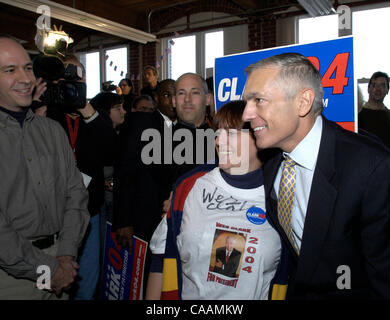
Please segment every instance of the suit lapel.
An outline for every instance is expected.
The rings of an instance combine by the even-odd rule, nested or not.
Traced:
[[[327,120],[323,117],[323,128],[319,152],[313,178],[305,220],[296,278],[298,280],[308,281],[312,275],[319,261],[325,240],[337,196],[337,190],[334,185],[335,173],[335,145],[336,141],[335,132],[330,126]]]
[[[279,152],[271,159],[265,163],[264,168],[264,180],[265,194],[266,198],[269,198],[273,189],[274,180],[275,180],[278,170],[283,158],[281,152]]]
[[[272,226],[276,229],[283,241],[289,248],[292,256],[296,261],[297,255],[282,227],[279,222],[278,218],[277,205],[277,200],[275,192],[273,191],[273,187],[276,176],[280,165],[283,159],[281,151],[267,162],[264,166],[264,183],[266,200],[267,210],[267,215]]]

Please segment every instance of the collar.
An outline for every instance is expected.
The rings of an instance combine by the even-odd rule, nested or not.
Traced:
[[[372,110],[387,110],[387,109],[383,102],[382,102],[380,106],[378,107],[375,105],[370,104],[369,101],[367,102],[363,105],[363,109],[364,108]]]
[[[192,128],[194,129],[198,128],[202,129],[206,129],[210,127],[209,126],[207,122],[205,121],[199,126],[197,127],[193,124],[192,123],[188,123],[178,119],[177,122],[177,124],[180,124],[186,127]]]
[[[158,109],[157,110],[163,118],[165,122],[165,124],[169,127],[170,127],[174,124],[176,124],[176,120],[174,121],[170,120],[169,117],[164,114]]]
[[[287,155],[299,165],[309,170],[313,171],[317,160],[321,138],[322,129],[323,125],[323,121],[321,116],[317,116],[317,118],[312,128],[309,132],[304,138],[294,149],[291,153],[287,153],[283,152],[283,156]]]
[[[0,122],[5,128],[7,121],[9,121],[11,117],[13,120],[17,120],[13,114],[17,114],[18,112],[11,111],[5,108],[0,106]],[[24,112],[25,114],[24,122],[25,121],[30,121],[35,115],[31,109],[30,108],[26,108],[22,111],[18,113],[20,113]]]

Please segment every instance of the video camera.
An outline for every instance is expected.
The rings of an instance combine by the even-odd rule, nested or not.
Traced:
[[[33,62],[33,70],[36,77],[40,77],[47,83],[47,89],[40,98],[43,104],[47,105],[48,109],[56,108],[58,111],[66,113],[74,113],[79,109],[84,107],[86,102],[86,84],[82,82],[78,82],[82,77],[82,73],[75,64],[69,64],[65,67],[64,63],[56,56],[46,55],[38,55]]]
[[[117,86],[112,84],[114,82],[112,81],[107,81],[102,83],[102,91],[105,92],[110,92],[116,90]]]

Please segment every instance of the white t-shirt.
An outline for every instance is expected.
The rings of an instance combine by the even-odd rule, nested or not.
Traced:
[[[180,232],[177,238],[177,243],[181,261],[183,274],[182,299],[190,299],[194,300],[205,299],[242,299],[246,300],[267,299],[270,285],[280,259],[281,245],[279,236],[266,219],[264,186],[252,189],[241,189],[233,187],[225,182],[220,173],[219,168],[215,168],[197,180],[185,201]],[[157,228],[149,246],[154,254],[164,254],[167,227],[165,218]],[[235,239],[233,254],[226,261],[226,243],[227,237]]]

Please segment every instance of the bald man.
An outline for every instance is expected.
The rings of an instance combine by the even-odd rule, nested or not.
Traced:
[[[0,187],[2,191],[0,195],[0,299],[55,299],[68,297],[63,293],[74,281],[79,267],[75,260],[78,248],[84,235],[89,219],[87,208],[88,196],[80,173],[76,167],[74,156],[63,130],[55,121],[36,115],[28,108],[32,101],[32,95],[36,82],[29,56],[21,45],[7,36],[0,36],[0,156],[2,160],[0,167]]]

